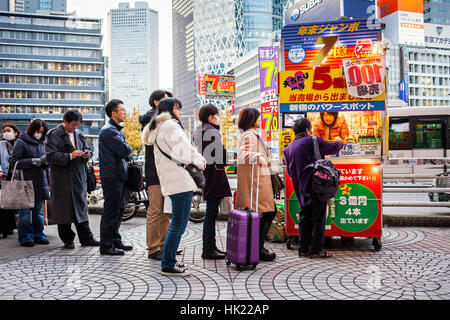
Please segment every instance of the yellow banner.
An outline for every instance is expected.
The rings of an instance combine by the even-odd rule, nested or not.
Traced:
[[[322,67],[316,67],[315,70],[295,71],[282,71],[279,73],[280,81],[280,104],[284,104],[334,103],[364,101],[385,101],[385,92],[373,98],[362,99],[353,97],[349,95],[346,85],[346,80],[341,68],[337,69],[331,69],[329,65]]]

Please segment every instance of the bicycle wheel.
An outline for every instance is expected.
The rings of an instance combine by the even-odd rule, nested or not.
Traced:
[[[200,212],[201,194],[202,193],[196,192],[195,192],[193,197],[192,200],[192,206],[189,218],[189,222],[190,221],[194,223],[200,223],[204,221],[205,215]]]

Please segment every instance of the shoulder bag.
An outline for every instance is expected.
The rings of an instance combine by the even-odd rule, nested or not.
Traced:
[[[13,172],[11,181],[3,181],[2,186],[2,194],[0,202],[0,208],[5,209],[25,209],[34,208],[35,204],[35,197],[33,184],[32,180],[24,181],[23,171],[19,169],[20,173],[20,180],[14,180],[15,176],[15,173],[18,162],[16,162]]]
[[[171,157],[163,151],[161,149],[155,139],[155,143],[158,148],[162,154],[170,160],[174,162],[179,166],[187,170],[190,175],[193,179],[199,189],[204,189],[206,184],[206,179],[200,169],[198,169],[195,165],[191,164],[185,164]]]

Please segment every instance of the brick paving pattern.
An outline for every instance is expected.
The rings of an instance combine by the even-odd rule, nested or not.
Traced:
[[[81,247],[77,245],[75,250],[55,249],[24,258],[0,264],[0,299],[58,299],[71,300],[94,299],[107,300],[111,299],[150,300],[222,300],[241,299],[282,300],[315,299],[332,300],[401,299],[450,300],[450,234],[449,229],[429,228],[383,228],[383,249],[379,252],[374,251],[371,239],[358,238],[352,243],[341,243],[337,236],[332,242],[334,258],[320,259],[298,258],[296,250],[287,250],[285,243],[268,243],[267,247],[279,256],[274,262],[261,262],[255,270],[237,271],[234,265],[229,266],[222,260],[201,260],[202,240],[202,224],[190,223],[181,243],[184,253],[179,257],[189,268],[191,276],[184,278],[165,277],[160,274],[160,262],[147,259],[145,244],[145,225],[125,230],[123,234],[124,242],[134,245],[134,250],[118,257],[100,256],[98,248]],[[226,245],[226,222],[218,222],[218,247],[224,249]]]

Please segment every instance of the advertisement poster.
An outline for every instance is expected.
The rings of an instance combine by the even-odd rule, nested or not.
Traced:
[[[347,87],[349,95],[356,98],[375,98],[385,93],[386,65],[384,56],[379,57],[363,59],[347,59],[343,60],[344,69]]]
[[[278,72],[278,52],[279,46],[273,47],[258,47],[258,54],[260,77],[261,108],[261,125],[263,138],[268,142],[273,141],[278,141],[279,137],[278,108],[278,100],[276,86],[276,75]]]
[[[284,40],[285,70],[300,70],[304,72],[308,72],[318,66],[328,66],[332,69],[340,69],[342,66],[342,59],[358,58],[354,50],[358,41],[363,40],[375,43],[379,40],[379,34],[381,34],[381,24],[376,20],[355,19],[351,20],[343,20],[303,24],[299,25],[287,25],[282,30],[282,39]]]
[[[199,74],[198,77],[198,95],[204,95],[206,99],[219,99],[230,100],[234,99],[235,95],[235,76],[221,75]]]
[[[350,164],[335,164],[335,166],[341,173],[341,180],[335,198],[331,199],[331,202],[327,209],[327,217],[325,229],[325,236],[332,236],[355,237],[381,237],[382,222],[381,211],[381,171],[378,164],[363,164],[354,163]],[[293,188],[292,180],[288,177],[286,171],[286,197],[287,201],[286,216],[286,231],[288,235],[298,235],[299,231],[298,227],[300,208],[296,195]]]

